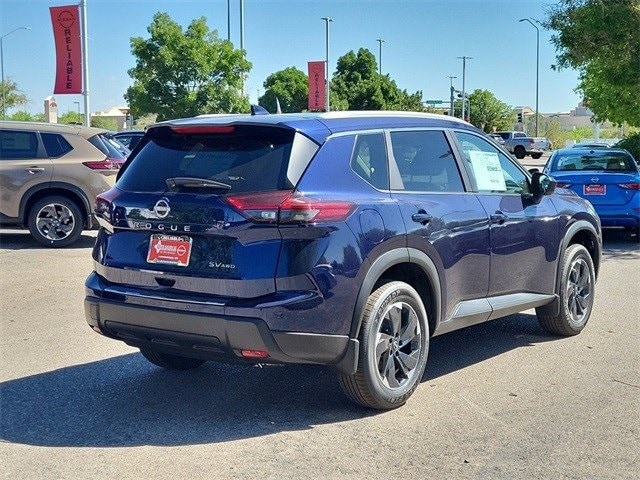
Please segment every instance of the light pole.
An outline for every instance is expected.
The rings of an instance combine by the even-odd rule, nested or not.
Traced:
[[[326,36],[325,34],[326,42],[326,61],[325,59],[326,67],[326,106],[325,111],[328,112],[330,111],[330,91],[329,68],[329,23],[334,21],[331,17],[322,17],[321,19],[325,21],[326,25]]]
[[[385,43],[386,41],[384,39],[380,38],[375,41],[379,42],[379,74],[382,75],[382,43]]]
[[[453,79],[457,79],[457,76],[448,76],[446,77],[450,79],[450,116],[454,117],[454,94]]]
[[[524,18],[519,20],[520,23],[525,21],[531,24],[536,30],[536,93],[535,119],[535,137],[538,137],[538,120],[539,112],[538,108],[539,96],[539,48],[540,44],[539,39],[539,27],[532,22],[529,18]]]
[[[80,115],[80,103],[81,102],[77,101],[72,102],[77,106],[77,113],[80,120],[82,120],[82,119]]]
[[[5,98],[5,80],[4,75],[3,52],[3,39],[13,33],[19,30],[31,30],[31,27],[26,27],[18,27],[4,35],[0,36],[0,69],[1,73],[2,101],[2,119],[4,120],[6,115]]]
[[[464,121],[466,119],[465,115],[466,95],[465,85],[466,73],[466,60],[469,59],[473,59],[473,57],[467,56],[461,56],[456,58],[461,59],[462,59],[463,63],[462,89],[462,114],[461,116]]]

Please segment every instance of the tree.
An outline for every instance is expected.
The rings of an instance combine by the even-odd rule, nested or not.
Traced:
[[[216,31],[209,31],[204,17],[193,20],[185,31],[165,13],[157,13],[148,29],[150,39],[136,37],[131,39],[132,52],[136,59],[136,66],[128,71],[134,82],[125,95],[134,116],[156,113],[159,121],[173,118],[188,117],[206,113],[229,113],[246,112],[249,108],[247,97],[241,93],[244,78],[251,68],[251,63],[246,60],[244,51],[234,48],[230,41],[219,39]]]
[[[300,70],[294,67],[289,67],[269,75],[263,84],[265,91],[264,95],[259,98],[259,104],[271,112],[275,112],[277,109],[276,97],[283,113],[296,112],[300,112],[308,107],[308,76]]]
[[[74,111],[68,111],[58,117],[58,123],[64,124],[68,124],[83,125],[83,115],[78,113]]]
[[[107,130],[114,131],[118,130],[118,126],[117,122],[114,118],[96,117],[91,117],[90,123],[91,127],[99,128]]]
[[[5,79],[4,83],[0,83],[0,98],[4,98],[4,108],[3,113],[10,109],[17,106],[25,105],[29,102],[27,98],[18,88],[16,82],[9,79]]]
[[[487,90],[477,89],[467,95],[470,114],[470,123],[486,132],[490,132],[494,130],[510,130],[515,120],[515,114],[512,107],[496,98],[493,93]],[[459,118],[461,114],[461,100],[454,101],[454,115]]]
[[[579,83],[576,90],[583,95],[585,102],[594,113],[595,119],[600,122],[607,120],[620,125],[626,122],[635,126],[640,126],[640,104],[638,97],[640,84],[640,0],[560,0],[558,4],[549,10],[545,27],[555,31],[552,40],[557,50],[558,68],[572,67],[580,70]]]
[[[32,114],[23,110],[14,112],[12,115],[6,117],[9,120],[16,121],[39,122],[44,122],[44,114],[40,113],[36,114]]]
[[[383,76],[378,73],[375,57],[368,49],[361,48],[356,55],[352,50],[337,60],[337,68],[331,84],[331,108],[336,109],[365,110],[407,110],[424,111],[422,104],[422,92],[420,91],[410,94],[405,90],[401,90],[393,80],[387,75]]]

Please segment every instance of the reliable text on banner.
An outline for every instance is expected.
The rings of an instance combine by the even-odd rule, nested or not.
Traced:
[[[308,108],[310,111],[325,110],[325,61],[314,61],[312,62],[308,62],[308,75],[309,89]]]
[[[54,89],[54,94],[75,94],[82,93],[82,78],[80,20],[80,14],[78,5],[69,5],[71,6],[50,7],[56,51],[56,77]]]

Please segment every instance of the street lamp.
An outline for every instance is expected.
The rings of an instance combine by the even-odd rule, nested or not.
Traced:
[[[524,18],[519,20],[519,22],[527,22],[531,24],[536,30],[536,39],[537,43],[536,50],[536,95],[535,118],[535,137],[538,137],[538,120],[539,112],[538,108],[539,96],[539,48],[540,44],[539,39],[539,27],[533,23],[533,21],[528,18]]]
[[[454,117],[454,94],[453,79],[457,79],[457,76],[448,76],[446,77],[450,79],[450,116]]]
[[[465,116],[466,94],[465,86],[466,70],[466,60],[469,59],[473,59],[473,57],[467,56],[461,56],[456,58],[461,59],[462,59],[463,63],[462,89],[462,114],[461,116],[463,120],[465,120]]]
[[[326,22],[326,36],[325,34],[326,42],[326,61],[325,59],[326,67],[326,106],[325,111],[328,112],[330,111],[330,91],[329,68],[329,23],[334,21],[331,17],[322,17],[321,19]]]
[[[384,39],[380,38],[375,41],[379,42],[379,74],[382,75],[382,43],[385,43],[386,41]]]
[[[80,118],[80,103],[81,102],[77,101],[72,102],[77,106],[77,113]]]
[[[3,39],[13,33],[19,30],[31,30],[31,27],[26,27],[18,27],[4,35],[0,36],[0,69],[1,73],[2,101],[2,118],[4,121],[6,112],[5,103],[5,92],[6,88],[4,75],[3,54]]]

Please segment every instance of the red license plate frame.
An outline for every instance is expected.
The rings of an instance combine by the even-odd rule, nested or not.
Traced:
[[[187,236],[177,236],[161,234],[153,234],[150,238],[149,247],[147,257],[147,263],[156,264],[165,264],[186,267],[189,263],[192,245],[192,238]]]
[[[583,191],[584,195],[606,195],[606,185],[600,184],[589,184],[583,186]]]

